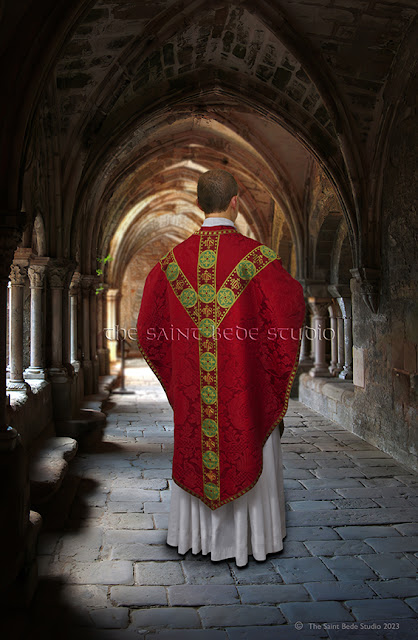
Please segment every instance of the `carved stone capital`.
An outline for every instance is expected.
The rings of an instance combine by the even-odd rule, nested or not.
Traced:
[[[81,278],[81,287],[83,298],[85,297],[89,297],[92,290],[93,290],[94,284],[94,276],[92,275],[82,275]]]
[[[31,264],[28,268],[28,275],[30,283],[30,288],[33,289],[43,288],[44,284],[47,267],[46,265],[41,265]]]
[[[119,289],[108,289],[107,292],[107,299],[116,301],[117,300],[121,297],[121,293],[120,293]]]
[[[27,274],[26,268],[16,264],[12,264],[10,268],[10,282],[11,286],[15,287],[16,286],[23,287],[25,283],[25,279]]]
[[[72,276],[72,278],[70,284],[70,288],[69,290],[70,296],[77,296],[79,292],[80,288],[81,279],[81,275],[79,272],[75,272]]]
[[[360,285],[360,290],[363,300],[371,311],[376,314],[378,311],[380,299],[380,270],[374,268],[360,267],[350,270],[353,276]]]
[[[328,317],[328,308],[330,304],[330,298],[322,298],[308,297],[308,304],[315,318],[316,317]]]
[[[48,276],[51,289],[61,289],[69,285],[69,280],[74,272],[75,264],[71,261],[63,259],[59,259],[53,260],[48,264]]]

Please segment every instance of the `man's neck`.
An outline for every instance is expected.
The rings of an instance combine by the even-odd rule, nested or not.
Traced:
[[[207,214],[205,215],[205,219],[209,219],[214,217],[219,218],[227,219],[233,222],[235,220],[231,217],[231,213],[227,209],[226,211]]]

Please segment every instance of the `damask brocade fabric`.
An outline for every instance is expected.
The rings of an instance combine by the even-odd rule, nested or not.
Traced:
[[[174,442],[173,479],[181,487],[213,509],[239,497],[254,486],[262,471],[263,444],[285,413],[291,386],[296,368],[300,342],[299,333],[305,314],[302,286],[287,273],[272,250],[228,227],[220,226],[202,229],[166,254],[152,270],[146,280],[138,324],[138,343],[141,351],[161,382],[174,412]]]

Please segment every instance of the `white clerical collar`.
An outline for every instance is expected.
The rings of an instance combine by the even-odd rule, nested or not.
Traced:
[[[230,226],[235,228],[235,225],[233,221],[227,218],[221,217],[212,217],[210,218],[206,218],[203,223],[201,227],[223,226]]]

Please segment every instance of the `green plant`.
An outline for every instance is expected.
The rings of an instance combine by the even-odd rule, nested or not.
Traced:
[[[97,262],[98,262],[103,266],[101,266],[96,269],[96,274],[100,276],[103,275],[104,271],[103,268],[107,262],[113,260],[113,257],[109,255],[105,256],[107,257],[101,258],[97,258]],[[97,296],[100,293],[104,290],[104,288],[103,284],[101,284],[96,287],[96,291],[95,292]]]

